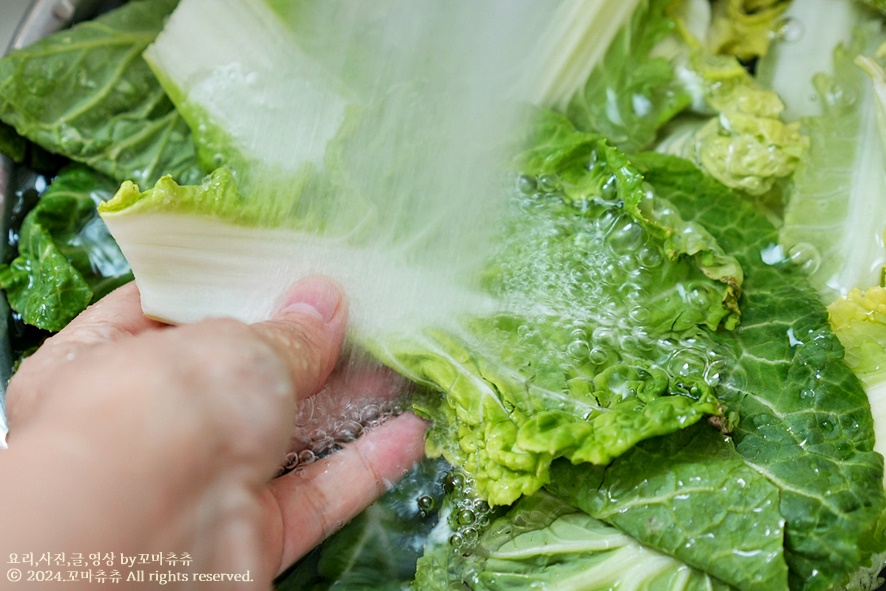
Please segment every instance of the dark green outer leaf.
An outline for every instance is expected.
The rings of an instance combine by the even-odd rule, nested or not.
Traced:
[[[162,175],[171,174],[183,182],[197,182],[203,174],[197,166],[189,129],[174,109],[141,55],[162,28],[165,18],[176,6],[178,0],[151,0],[132,2],[117,10],[41,40],[0,60],[0,120],[14,127],[18,133],[46,149],[84,163],[119,181],[130,179],[140,184],[151,185]]]
[[[379,500],[325,541],[276,581],[275,588],[279,591],[322,591],[333,589],[340,591],[392,591],[405,590],[414,576],[416,564],[428,535],[437,522],[436,508],[440,506],[443,494],[440,475],[450,468],[443,462],[425,459]],[[418,504],[420,498],[432,499],[430,511],[422,513]]]
[[[781,489],[780,511],[786,520],[786,557],[790,570],[790,587],[795,590],[831,590],[847,584],[853,572],[886,546],[876,524],[886,505],[883,489],[883,458],[873,451],[873,421],[864,388],[842,361],[843,349],[828,327],[826,309],[799,271],[782,264],[768,265],[761,257],[779,243],[775,228],[713,180],[707,179],[686,161],[650,153],[636,159],[648,180],[685,215],[705,225],[729,253],[733,251],[745,270],[745,292],[741,328],[723,336],[722,343],[738,361],[722,379],[719,396],[742,417],[734,436],[738,451],[748,463]]]
[[[67,160],[49,152],[18,134],[12,127],[0,122],[0,152],[10,158],[14,163],[22,165],[36,171],[49,173],[57,171]]]
[[[23,163],[26,157],[28,143],[26,139],[18,135],[13,128],[0,122],[0,152],[8,157],[15,163]]]
[[[453,590],[494,591],[558,591],[562,590],[585,591],[728,591],[732,588],[677,560],[643,546],[621,532],[544,491],[523,499],[493,520],[480,538],[477,548],[471,552],[454,552],[451,545],[439,540],[431,542],[418,565],[415,581],[411,588],[415,591]]]
[[[19,255],[8,265],[0,265],[0,287],[5,290],[11,307],[20,313],[25,323],[55,332],[62,328],[89,304],[131,279],[128,264],[96,212],[97,203],[110,198],[118,186],[116,182],[80,165],[75,165],[62,171],[25,218],[20,232]]]
[[[787,569],[783,556],[783,521],[778,508],[779,490],[745,464],[728,439],[706,424],[700,424],[688,429],[641,443],[607,467],[574,466],[561,462],[552,467],[550,490],[595,517],[612,524],[643,543],[673,556],[743,590],[773,591],[787,588]]]

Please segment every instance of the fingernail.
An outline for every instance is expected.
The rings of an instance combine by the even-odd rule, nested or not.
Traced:
[[[343,296],[338,284],[322,276],[312,276],[299,280],[287,295],[280,309],[280,313],[289,313],[293,312],[312,315],[321,319],[325,322],[329,322],[335,315],[342,301]]]

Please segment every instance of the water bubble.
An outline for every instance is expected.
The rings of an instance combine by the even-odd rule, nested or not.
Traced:
[[[537,181],[534,176],[524,175],[520,175],[517,180],[517,188],[519,192],[525,195],[530,195],[536,191],[537,187]]]
[[[482,513],[489,513],[491,510],[491,508],[487,501],[483,499],[475,499],[473,502],[473,507],[475,511]]]
[[[802,242],[794,245],[789,249],[787,254],[790,261],[795,264],[806,273],[811,274],[816,272],[820,266],[821,262],[821,255],[818,249],[813,244]]]
[[[779,41],[790,43],[799,41],[805,35],[805,28],[800,20],[792,17],[784,17],[774,23],[771,33],[773,39]]]
[[[590,346],[586,341],[580,340],[574,340],[567,347],[567,353],[574,359],[583,359],[587,358],[590,352]]]
[[[726,366],[725,360],[721,358],[714,358],[708,362],[707,366],[704,373],[704,381],[712,386],[718,385],[720,381]]]
[[[446,481],[450,487],[454,490],[460,489],[464,487],[466,482],[465,476],[458,472],[452,472],[447,476]]]
[[[662,264],[664,257],[660,247],[656,246],[646,245],[637,252],[637,258],[640,264],[644,268],[655,268]]]
[[[617,335],[616,331],[608,327],[596,327],[592,334],[592,341],[596,347],[601,346],[607,346],[611,347],[615,345],[617,341]]]
[[[312,439],[311,442],[310,448],[317,457],[330,453],[335,445],[335,441],[330,435],[326,435],[319,439]]]
[[[289,452],[284,456],[283,465],[283,470],[291,470],[296,467],[299,461],[299,454],[296,452]]]
[[[630,319],[638,324],[645,324],[651,317],[651,310],[646,306],[635,306],[629,310],[628,315]]]
[[[719,296],[715,292],[712,286],[702,283],[696,283],[690,285],[686,292],[686,300],[690,305],[702,308],[707,306],[713,300],[720,300]]]
[[[538,180],[538,187],[543,191],[549,193],[553,192],[559,188],[559,180],[556,175],[541,175]]]
[[[478,530],[472,527],[465,527],[461,532],[463,543],[465,546],[470,547],[474,546],[479,540],[479,534]]]
[[[473,510],[468,509],[464,509],[458,512],[456,519],[459,525],[470,525],[474,523],[476,516]]]
[[[298,464],[308,464],[312,463],[317,460],[315,453],[310,450],[304,450],[298,453]]]
[[[597,201],[602,205],[611,207],[620,205],[618,200],[617,181],[616,176],[610,176],[601,187],[599,199]]]
[[[674,375],[685,376],[703,376],[707,368],[707,363],[702,352],[692,348],[684,348],[671,355],[667,362],[667,368],[670,373]]]
[[[598,232],[602,234],[608,233],[624,217],[618,210],[607,210],[598,216],[594,224]]]
[[[456,532],[450,537],[449,541],[450,545],[457,549],[457,550],[461,548],[464,544],[464,539],[461,534]]]
[[[535,329],[529,325],[524,324],[519,326],[517,330],[517,334],[518,340],[522,343],[527,343],[533,341],[537,337],[537,333]]]
[[[578,340],[586,340],[588,336],[587,331],[583,327],[579,327],[573,329],[570,334],[572,338]]]
[[[382,414],[378,406],[371,404],[369,404],[362,409],[361,414],[361,421],[367,424],[378,420]]]
[[[363,433],[363,427],[359,422],[350,420],[344,422],[336,428],[334,437],[337,441],[345,443],[356,440]]]
[[[605,348],[597,346],[591,349],[588,356],[589,360],[593,363],[597,365],[604,365],[608,361],[610,357],[610,353]]]
[[[645,232],[641,226],[633,221],[629,221],[613,228],[607,236],[607,241],[610,247],[617,254],[622,254],[636,252],[643,246],[646,237]]]
[[[431,511],[435,508],[436,504],[435,499],[428,495],[423,495],[417,499],[417,504],[420,509],[424,511]]]
[[[618,287],[618,292],[622,298],[630,303],[643,299],[644,292],[641,285],[634,281],[625,281]]]

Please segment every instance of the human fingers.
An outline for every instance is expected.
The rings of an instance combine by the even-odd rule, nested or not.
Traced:
[[[46,377],[59,368],[77,359],[83,351],[96,346],[121,340],[162,326],[159,322],[146,318],[141,311],[139,290],[133,281],[117,289],[88,308],[75,318],[66,328],[46,340],[40,348],[23,362],[9,385],[7,396],[7,413],[11,425],[21,421],[27,416],[35,413],[46,382]]]
[[[282,524],[280,528],[282,540],[280,571],[285,569],[381,496],[423,457],[425,423],[412,413],[405,413],[386,422],[332,455],[274,480],[269,485]]]
[[[261,563],[261,547],[249,556],[242,544],[262,521],[254,508],[278,465],[289,438],[297,398],[318,390],[333,366],[344,336],[347,307],[339,288],[327,279],[311,278],[298,283],[278,313],[267,322],[249,326],[232,320],[214,320],[163,330],[146,331],[130,339],[88,348],[77,359],[44,376],[49,397],[38,418],[23,425],[14,454],[31,454],[58,446],[64,449],[67,465],[83,476],[76,484],[83,489],[83,515],[101,515],[97,522],[110,525],[88,533],[108,541],[108,546],[137,550],[134,539],[118,536],[120,523],[127,523],[126,532],[139,531],[140,548],[167,539],[158,546],[194,548],[194,557],[207,565],[220,556],[225,564]],[[59,532],[67,531],[73,539],[82,534],[61,509],[53,521]]]
[[[319,391],[332,373],[340,354],[345,335],[348,312],[348,305],[340,286],[331,280],[321,276],[310,276],[302,279],[284,300],[277,313],[269,320],[249,327],[286,361],[296,399],[304,399]]]
[[[96,422],[94,437],[114,428],[108,416],[134,416],[145,428],[130,427],[145,435],[139,440],[174,448],[182,437],[192,440],[189,458],[212,458],[212,465],[230,462],[234,453],[247,455],[255,465],[278,464],[291,433],[296,400],[318,391],[333,368],[344,337],[348,306],[338,285],[327,279],[312,276],[297,283],[272,319],[252,326],[229,319],[214,319],[164,330],[148,331],[109,346],[92,346],[78,352],[77,363],[61,363],[38,377],[51,403],[41,402],[39,416],[41,425],[53,417],[61,421],[77,417],[76,429]],[[261,486],[273,473],[273,469],[259,478]],[[25,422],[11,423],[13,430],[21,430]]]

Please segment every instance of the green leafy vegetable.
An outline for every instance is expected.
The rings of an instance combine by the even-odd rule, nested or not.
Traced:
[[[8,157],[14,162],[20,163],[25,161],[27,150],[27,140],[17,134],[14,129],[7,125],[0,123],[0,152]]]
[[[0,265],[0,286],[5,290],[10,306],[20,314],[26,323],[51,331],[60,330],[90,303],[131,279],[129,266],[96,211],[96,206],[110,198],[117,187],[117,183],[86,168],[77,165],[64,169],[45,192],[38,203],[25,218],[20,231],[18,256],[9,264]]]
[[[810,150],[799,166],[789,189],[780,241],[789,257],[807,269],[811,281],[827,301],[854,287],[863,288],[877,284],[886,255],[882,244],[883,220],[886,216],[886,182],[882,173],[884,159],[882,142],[878,133],[877,108],[866,73],[854,63],[858,55],[872,53],[883,35],[869,28],[857,30],[854,42],[848,46],[839,46],[834,53],[832,74],[819,74],[814,80],[823,115],[805,119],[804,124],[811,141]]]
[[[133,176],[101,210],[135,270],[147,314],[176,323],[223,315],[254,321],[268,317],[293,278],[317,272],[335,276],[352,296],[351,340],[423,388],[413,408],[432,421],[426,451],[454,465],[442,511],[430,520],[406,494],[383,500],[300,564],[281,585],[316,588],[403,588],[421,537],[429,540],[413,584],[416,589],[735,589],[751,591],[867,589],[886,549],[882,457],[873,451],[875,427],[863,386],[848,368],[819,296],[792,262],[817,261],[797,228],[850,249],[853,269],[871,262],[843,239],[858,220],[842,215],[863,206],[872,226],[883,222],[873,189],[868,200],[830,206],[833,187],[872,188],[884,162],[867,149],[879,146],[863,70],[849,63],[861,53],[870,57],[882,34],[874,23],[857,33],[857,48],[837,51],[835,74],[820,77],[817,118],[795,121],[808,76],[793,73],[784,100],[738,61],[761,58],[761,72],[779,71],[790,39],[785,1],[719,1],[697,18],[689,13],[709,3],[664,0],[539,3],[459,3],[182,0],[145,56],[163,88],[192,132],[202,166],[214,171],[200,183],[179,176],[170,161],[151,170],[171,173],[154,183]],[[761,196],[786,186],[791,189],[783,232],[737,193]],[[642,152],[687,119],[691,129],[679,152],[691,159]],[[847,360],[864,376],[855,337],[872,356],[868,326],[849,319]],[[74,280],[54,270],[54,293],[86,294]],[[51,233],[44,214],[34,216],[34,238]],[[838,0],[837,16],[858,23],[850,3]],[[860,61],[877,84],[883,82],[877,61]],[[831,287],[832,270],[811,275],[818,288]],[[857,306],[878,319],[877,295]],[[838,231],[812,229],[832,217]],[[420,488],[441,484],[425,473]],[[560,110],[525,108],[524,100]]]
[[[479,491],[491,504],[506,504],[545,485],[551,459],[563,456],[575,461],[604,464],[644,439],[679,429],[722,410],[701,373],[709,331],[736,326],[741,268],[700,225],[684,222],[670,205],[648,193],[642,179],[623,156],[596,136],[575,133],[565,119],[548,113],[541,117],[533,147],[520,157],[524,192],[514,191],[510,213],[496,241],[496,251],[483,273],[483,289],[471,301],[496,305],[481,315],[464,308],[458,318],[434,317],[429,310],[410,334],[391,327],[377,308],[355,326],[353,338],[405,376],[447,394],[428,396],[418,409],[436,422],[429,440],[430,450],[461,466],[476,479]],[[201,258],[233,254],[231,238],[257,244],[272,230],[249,226],[248,210],[223,169],[201,187],[179,187],[167,179],[143,194],[130,184],[101,209],[102,215],[117,236],[139,278],[145,310],[178,320],[191,313],[178,288],[186,274],[201,284],[217,282],[206,275],[183,272]],[[307,236],[286,228],[284,219],[272,250],[255,257],[239,252],[249,294],[218,293],[212,300],[200,294],[199,313],[240,315],[274,309],[278,266],[311,246]],[[201,237],[179,260],[155,269],[153,253],[171,228],[197,236],[220,236],[219,244]],[[336,272],[352,294],[377,290],[358,271]],[[420,283],[447,290],[442,278],[417,267],[404,269]],[[364,247],[341,245],[341,259],[352,262],[366,256]],[[253,261],[270,257],[277,261],[264,268]],[[158,221],[168,232],[151,237]],[[214,271],[224,276],[236,261]],[[257,293],[253,288],[260,281],[270,288]],[[644,309],[641,300],[655,304]]]
[[[760,86],[734,58],[698,52],[691,61],[694,72],[700,76],[706,105],[717,114],[702,123],[692,123],[673,132],[658,145],[657,150],[680,155],[691,160],[712,176],[729,187],[740,190],[752,196],[761,196],[771,191],[777,182],[790,176],[806,153],[809,141],[800,131],[799,123],[786,124],[782,120],[784,106],[775,93]]]
[[[57,155],[51,153],[22,137],[12,127],[0,122],[0,153],[11,159],[14,163],[26,166],[33,170],[44,172],[50,172],[58,170],[63,164],[65,160]]]
[[[466,556],[455,553],[445,542],[431,546],[420,561],[413,589],[430,590],[469,589],[473,591],[579,589],[586,591],[728,591],[728,586],[670,557],[641,546],[630,537],[545,493],[539,493],[518,503],[503,516],[493,521],[479,542],[477,551]]]
[[[421,554],[425,540],[436,523],[442,492],[438,476],[447,469],[444,463],[425,459],[379,500],[327,540],[278,580],[277,591],[333,590],[340,591],[364,591],[370,589],[384,591],[405,590],[415,575],[416,563]]]
[[[597,518],[611,524],[642,543],[699,568],[738,589],[774,590],[787,588],[788,572],[784,554],[784,521],[779,510],[779,489],[745,463],[728,438],[706,425],[697,425],[678,434],[644,442],[608,467],[554,465],[551,491]]]
[[[884,14],[886,14],[886,3],[882,0],[860,0],[860,2],[875,9]]]
[[[789,24],[781,19],[790,4],[790,0],[716,0],[713,4],[713,20],[707,41],[710,51],[716,54],[728,54],[747,61],[766,54],[773,38],[780,33],[779,29]]]
[[[772,255],[777,252],[777,232],[762,215],[753,213],[748,205],[735,203],[722,186],[706,179],[685,161],[660,155],[644,155],[642,168],[647,181],[677,206],[688,218],[707,226],[729,252],[734,252],[745,271],[745,299],[742,303],[742,327],[717,339],[730,358],[717,391],[727,408],[737,411],[741,418],[734,433],[736,448],[748,464],[781,488],[780,510],[786,522],[786,554],[792,589],[830,589],[849,584],[857,570],[867,566],[873,555],[883,551],[885,542],[879,520],[886,506],[882,485],[884,459],[873,451],[873,424],[869,404],[862,385],[843,362],[843,348],[828,326],[827,313],[815,292],[803,282],[801,272]]]
[[[772,86],[784,99],[791,117],[799,117],[812,144],[786,192],[787,201],[781,242],[789,257],[808,269],[812,282],[828,302],[853,287],[865,288],[878,283],[880,267],[886,258],[881,241],[884,193],[882,140],[878,136],[881,108],[864,74],[866,69],[877,85],[877,64],[871,56],[885,39],[881,23],[852,1],[827,4],[814,1],[794,4],[789,12],[792,20],[802,24],[805,33],[798,38],[777,44],[773,53],[761,62],[761,79]]]
[[[84,163],[119,181],[127,179],[152,183],[164,174],[172,174],[184,182],[196,182],[203,174],[195,165],[194,149],[188,128],[169,102],[141,55],[162,27],[166,17],[176,6],[177,0],[132,1],[118,10],[41,40],[26,48],[12,52],[0,61],[0,120],[14,127],[18,133],[46,149]]]
[[[828,307],[830,321],[834,331],[846,349],[845,362],[859,377],[865,385],[873,416],[876,435],[874,448],[882,454],[886,452],[886,408],[886,288],[879,286],[873,286],[864,291],[854,289],[833,301]]]
[[[886,379],[886,287],[875,286],[863,291],[855,288],[844,296],[833,301],[828,307],[830,321],[839,339],[846,349],[846,362],[860,378],[868,384],[876,384]]]
[[[565,112],[579,129],[602,134],[617,147],[630,151],[647,148],[654,142],[659,128],[691,104],[691,96],[677,77],[674,67],[668,58],[654,54],[656,46],[674,32],[676,24],[668,11],[668,2],[643,0],[634,12],[629,23],[622,28],[599,63],[588,78],[586,84],[571,100]]]

